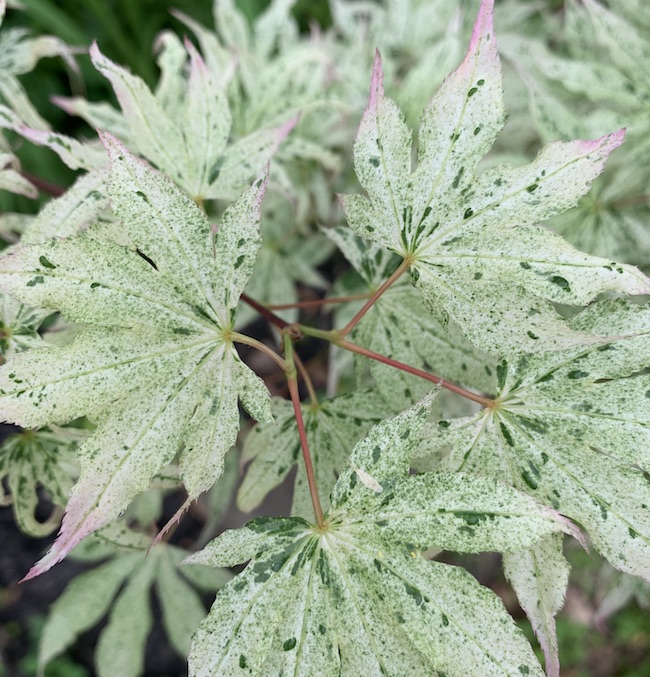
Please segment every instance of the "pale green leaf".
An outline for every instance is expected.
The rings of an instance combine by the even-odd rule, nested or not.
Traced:
[[[159,558],[158,573],[156,580],[156,585],[159,599],[161,604],[162,616],[166,633],[172,645],[178,654],[184,657],[188,656],[192,634],[198,627],[205,615],[205,610],[199,596],[189,584],[179,575],[180,571],[177,566],[186,552],[167,547],[165,551],[165,556]]]
[[[622,143],[623,131],[592,141],[557,142],[544,147],[533,162],[523,167],[498,166],[476,176],[476,167],[493,144],[504,122],[500,67],[493,33],[491,1],[482,3],[468,52],[462,64],[446,79],[423,113],[419,136],[417,168],[411,172],[411,135],[395,103],[384,96],[381,60],[376,56],[369,103],[360,124],[354,150],[355,171],[368,196],[354,195],[340,198],[353,231],[409,259],[414,283],[437,318],[444,323],[452,318],[476,347],[489,352],[536,352],[578,344],[586,339],[564,325],[548,301],[583,305],[605,290],[635,294],[649,293],[648,279],[635,269],[621,264],[612,269],[609,261],[584,255],[534,224],[574,206],[601,171],[610,152]]]
[[[60,654],[75,641],[78,636],[95,625],[106,613],[123,582],[142,558],[142,553],[133,553],[115,559],[91,571],[78,575],[70,584],[54,604],[46,622],[40,644],[38,660],[39,670],[43,671],[48,662]]]
[[[192,498],[209,488],[222,472],[224,454],[235,442],[239,425],[238,399],[259,420],[269,419],[268,393],[262,381],[242,363],[226,335],[232,328],[238,299],[253,268],[259,241],[260,201],[266,185],[262,178],[225,212],[215,238],[203,212],[169,180],[132,155],[112,137],[105,137],[112,163],[109,185],[113,205],[130,248],[94,237],[93,228],[76,237],[23,247],[1,261],[0,276],[3,285],[24,301],[60,310],[68,319],[88,323],[71,344],[57,350],[56,359],[36,349],[28,360],[19,354],[0,370],[0,394],[5,418],[28,427],[67,421],[86,414],[99,426],[80,450],[81,476],[71,496],[58,542],[34,572],[50,567],[86,535],[118,517],[136,494],[146,490],[151,479],[180,452],[181,478]]]
[[[468,418],[435,423],[425,436],[430,449],[451,448],[441,459],[442,467],[501,478],[578,522],[588,532],[596,548],[618,569],[650,579],[650,489],[648,484],[650,427],[648,400],[650,381],[647,372],[650,329],[650,313],[647,307],[612,301],[594,304],[571,320],[572,327],[598,337],[594,346],[537,357],[526,356],[499,366],[498,406]]]
[[[131,74],[104,56],[100,51],[97,45],[93,44],[90,51],[93,64],[101,74],[111,82],[131,132],[136,139],[138,150],[149,159],[160,169],[180,183],[180,178],[190,174],[182,132],[174,122],[170,120],[162,106],[140,78]]]
[[[5,190],[9,192],[19,194],[34,199],[38,197],[38,190],[31,182],[21,175],[17,158],[13,155],[9,153],[0,153],[0,190]]]
[[[103,171],[92,171],[77,179],[73,185],[61,196],[53,199],[45,205],[26,229],[21,240],[22,244],[33,244],[45,241],[54,237],[63,238],[76,234],[100,220],[108,220],[110,216],[109,207],[110,203],[106,187],[107,174]]]
[[[137,677],[142,674],[144,666],[144,652],[145,642],[153,623],[153,616],[150,603],[150,588],[156,573],[158,558],[153,556],[150,562],[144,562],[131,576],[115,602],[109,616],[108,624],[100,636],[96,652],[95,661],[98,677],[109,677],[118,674],[124,677]]]
[[[525,551],[504,555],[503,561],[504,573],[516,592],[520,604],[528,617],[544,652],[547,677],[559,677],[560,671],[555,616],[562,606],[568,584],[570,567],[562,553],[562,534],[554,534],[543,539],[537,544]]]
[[[46,346],[38,332],[39,328],[44,320],[51,315],[51,311],[39,309],[24,305],[6,293],[0,291],[0,363],[9,355],[34,348],[45,348]]]

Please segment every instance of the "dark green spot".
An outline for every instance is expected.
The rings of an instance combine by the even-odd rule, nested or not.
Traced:
[[[245,260],[246,257],[244,255],[240,255],[235,262],[234,267],[236,269],[238,269],[242,264]]]
[[[442,623],[445,627],[449,625],[449,621],[447,616],[444,614],[442,614]]]
[[[137,195],[146,202],[148,203],[149,202],[148,198],[144,192],[138,190],[137,192],[136,190],[136,195]]]
[[[538,188],[538,184],[536,183],[530,185],[526,188],[527,192],[532,193]]]
[[[478,90],[477,87],[472,87],[468,92],[468,98],[469,98],[475,94]]]
[[[476,136],[480,132],[482,127],[481,126],[477,126],[474,130],[473,134]]]
[[[378,167],[380,163],[380,162],[379,158],[375,156],[371,156],[369,159],[370,165],[371,163],[374,167]]]
[[[93,289],[102,286],[101,283],[96,282],[92,282],[94,283],[91,283],[90,288]]]
[[[247,661],[246,657],[242,654],[239,658],[239,667],[242,668],[242,669],[247,667]]]
[[[558,286],[562,289],[568,291],[570,288],[569,282],[564,278],[560,276],[553,276],[550,280],[550,282]]]
[[[631,527],[627,529],[630,535],[633,539],[637,537],[637,534],[635,530],[634,531]]]
[[[39,259],[40,264],[46,268],[53,269],[57,267],[49,261],[45,256],[40,256]]]
[[[283,647],[284,651],[288,651],[294,649],[296,645],[296,637],[292,637],[288,639],[283,643]]]
[[[524,675],[528,675],[530,671],[527,665],[520,665],[519,668],[518,668],[520,673]]]
[[[522,471],[522,478],[524,481],[531,489],[536,490],[538,487],[538,483],[528,471]]]
[[[535,340],[539,339],[539,336],[530,331],[527,331],[527,335],[532,339]]]
[[[477,81],[477,85],[479,86],[483,86],[485,84],[485,80],[484,79],[480,79]]]
[[[322,625],[324,624],[319,624],[319,631],[321,634],[325,634],[327,630],[326,626]]]
[[[529,270],[531,267],[529,263],[525,262],[520,262],[519,264],[521,268],[525,270]]]
[[[184,335],[188,335],[192,333],[189,329],[182,327],[178,327],[173,329],[173,333],[175,334]]]
[[[37,283],[38,284],[44,283],[44,277],[39,275],[30,280],[26,283],[26,286],[30,287],[34,287]]]
[[[514,443],[510,432],[503,422],[500,422],[500,429],[503,436],[505,440],[509,446],[514,447]]]
[[[376,446],[373,451],[372,455],[373,461],[374,462],[376,463],[379,459],[381,455],[381,450],[379,446]]]
[[[474,213],[472,209],[473,208],[467,208],[464,213],[464,219],[467,219],[471,217]]]
[[[567,374],[567,378],[575,380],[580,379],[585,377],[589,375],[589,373],[584,371],[578,370],[573,370]]]

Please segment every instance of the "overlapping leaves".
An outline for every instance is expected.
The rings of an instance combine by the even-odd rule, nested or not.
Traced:
[[[238,398],[255,418],[266,420],[270,415],[268,394],[262,381],[241,362],[229,338],[239,297],[251,274],[259,244],[260,202],[266,185],[262,178],[225,212],[216,236],[203,213],[172,182],[130,154],[114,137],[103,137],[112,162],[110,181],[112,204],[128,247],[101,238],[93,227],[78,236],[20,248],[0,264],[0,284],[25,303],[60,310],[67,319],[88,324],[70,345],[57,350],[33,350],[10,359],[0,372],[0,398],[5,419],[31,428],[87,415],[98,424],[97,430],[80,449],[81,476],[71,495],[59,538],[52,550],[32,572],[38,574],[56,563],[84,536],[116,518],[136,494],[146,489],[150,479],[180,451],[180,476],[193,498],[212,485],[222,470],[224,453],[234,444],[239,426]]]
[[[307,518],[312,511],[306,475],[300,454],[300,443],[292,404],[286,400],[274,399],[272,403],[274,422],[256,425],[246,438],[242,458],[244,462],[251,461],[238,492],[237,502],[240,509],[249,512],[259,505],[264,497],[284,480],[294,467],[298,466],[291,514]],[[325,488],[330,486],[347,461],[354,444],[388,413],[388,404],[378,393],[368,389],[360,389],[319,403],[305,406],[303,413],[313,466],[318,486]]]
[[[188,561],[223,567],[251,559],[247,568],[218,594],[215,604],[195,636],[190,655],[190,675],[317,673],[325,675],[360,674],[467,675],[542,674],[534,655],[495,596],[460,569],[425,560],[418,551],[432,545],[464,551],[519,549],[560,528],[552,514],[543,512],[533,501],[493,480],[435,473],[408,475],[413,442],[432,404],[430,398],[408,411],[375,427],[353,450],[348,468],[342,472],[332,492],[331,508],[320,530],[297,518],[256,520],[240,531],[227,531]]]
[[[433,313],[444,323],[452,318],[478,348],[491,352],[535,352],[566,347],[589,340],[562,322],[550,303],[585,304],[606,290],[635,294],[650,292],[648,281],[637,269],[584,255],[536,224],[574,205],[601,171],[608,154],[624,140],[622,131],[591,141],[560,142],[547,145],[532,163],[523,167],[497,166],[476,177],[476,169],[504,124],[500,68],[492,22],[492,2],[483,2],[465,60],[446,80],[424,111],[419,131],[418,165],[411,171],[411,136],[396,105],[383,94],[381,59],[376,57],[368,107],[361,121],[354,149],[355,171],[368,196],[348,195],[340,197],[350,225],[358,235],[372,240],[410,260],[414,283]]]
[[[650,377],[647,372],[650,355],[650,309],[622,301],[593,304],[571,321],[571,327],[600,337],[594,346],[538,357],[526,357],[500,365],[498,405],[471,417],[441,422],[426,436],[431,449],[450,449],[441,459],[443,468],[509,479],[514,486],[533,495],[583,525],[598,550],[619,570],[650,579],[650,486],[648,482],[650,427]]]

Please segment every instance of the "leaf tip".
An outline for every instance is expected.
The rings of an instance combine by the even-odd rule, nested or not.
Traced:
[[[378,103],[384,95],[382,58],[378,48],[376,50],[373,65],[369,99],[368,106],[369,110],[375,109],[378,105]]]
[[[472,34],[468,51],[470,53],[476,51],[480,43],[482,37],[485,35],[488,40],[493,37],[494,30],[493,21],[494,0],[482,0]]]

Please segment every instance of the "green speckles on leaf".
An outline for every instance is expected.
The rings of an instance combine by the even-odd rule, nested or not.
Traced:
[[[473,87],[468,91],[467,96],[469,98],[471,97],[478,92],[478,88],[477,87]]]
[[[576,380],[584,378],[590,375],[589,374],[588,372],[582,370],[576,369],[577,370],[572,370],[567,373],[567,378],[571,379],[572,380]]]
[[[380,159],[376,156],[371,156],[369,159],[370,164],[374,167],[376,168],[379,167],[380,161]]]
[[[238,666],[243,669],[247,667],[248,667],[247,658],[242,653],[239,657]]]
[[[514,447],[514,442],[511,433],[507,426],[502,422],[500,422],[499,425],[501,433],[504,439],[509,446]]]
[[[285,651],[289,651],[294,649],[296,645],[296,641],[297,641],[295,637],[292,637],[284,641],[283,646],[283,650]]]
[[[463,218],[466,220],[473,216],[474,213],[472,208],[467,208],[464,213]]]
[[[556,285],[561,289],[566,291],[570,291],[570,285],[568,281],[563,277],[555,275],[551,277],[550,282],[555,285]]]
[[[29,287],[33,287],[37,285],[38,284],[44,284],[45,281],[43,276],[42,275],[38,275],[33,278],[28,281],[27,280],[26,286]]]
[[[40,264],[45,267],[50,269],[54,269],[57,267],[49,261],[45,256],[41,255],[39,259]]]

